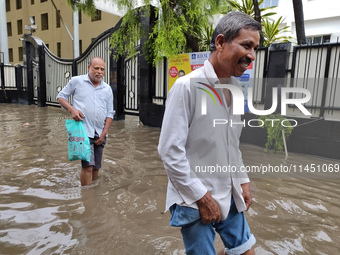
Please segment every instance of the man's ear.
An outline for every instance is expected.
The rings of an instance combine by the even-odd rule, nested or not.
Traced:
[[[216,51],[217,50],[223,50],[224,42],[225,44],[225,39],[223,35],[222,34],[218,34],[220,35],[217,35],[215,42]]]

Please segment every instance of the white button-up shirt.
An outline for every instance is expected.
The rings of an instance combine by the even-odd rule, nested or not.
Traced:
[[[100,85],[94,87],[89,78],[88,74],[84,75],[78,76],[73,77],[65,87],[59,93],[57,97],[58,99],[60,97],[68,100],[71,95],[74,108],[81,111],[85,117],[83,121],[84,127],[87,134],[89,138],[94,138],[95,132],[100,136],[104,128],[105,124],[106,118],[113,118],[115,113],[113,105],[113,95],[111,87],[102,80]]]
[[[231,197],[233,195],[238,211],[247,210],[242,194],[241,184],[249,182],[247,174],[242,171],[243,167],[242,155],[239,149],[239,139],[243,126],[240,115],[232,115],[232,106],[228,107],[221,88],[214,88],[219,81],[211,63],[207,60],[202,67],[181,78],[177,79],[175,83],[168,94],[161,132],[159,141],[158,150],[168,176],[168,185],[166,203],[166,209],[175,204],[194,208],[198,208],[196,201],[203,197],[208,190],[219,206],[222,220],[226,218],[229,212]],[[238,81],[232,77],[228,83],[239,86]]]

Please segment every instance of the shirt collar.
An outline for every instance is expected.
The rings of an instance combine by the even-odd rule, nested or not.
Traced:
[[[88,82],[93,86],[94,86],[91,81],[89,77],[89,76],[88,72],[86,76],[85,74],[84,80]],[[100,83],[96,88],[102,87],[103,83],[103,78],[101,81],[101,85]]]
[[[220,81],[215,72],[214,68],[210,62],[209,60],[205,60],[204,65],[206,75],[207,79],[212,85],[219,84],[220,84]],[[232,76],[226,80],[225,79],[225,83],[230,84],[228,83],[234,84],[233,81]]]
[[[204,65],[204,67],[207,79],[212,85],[220,83],[219,82],[219,80],[216,74],[212,65],[209,60],[205,60]]]

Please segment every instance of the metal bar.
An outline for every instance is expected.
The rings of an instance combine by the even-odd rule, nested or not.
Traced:
[[[140,54],[138,51],[136,64],[137,72],[137,78],[135,82],[136,82],[137,91],[136,106],[136,110],[139,110],[140,102]]]
[[[311,60],[312,50],[311,48],[307,48],[306,57],[306,64],[307,68],[305,68],[304,75],[303,89],[304,88],[308,89],[307,88],[308,79],[310,68],[310,64]],[[307,60],[308,58],[308,62]]]
[[[316,83],[316,80],[318,68],[319,68],[320,71],[321,65],[321,59],[319,64],[319,60],[320,48],[322,48],[319,44],[319,47],[317,48],[315,64],[316,68],[315,66],[314,79],[314,83],[312,87],[313,92],[312,95],[311,109],[315,111],[313,112],[316,112],[317,102],[317,97],[318,93],[315,93],[318,87]],[[308,76],[307,78],[309,78]],[[312,52],[312,49],[311,50]]]
[[[167,74],[166,76],[167,72],[167,60],[164,56],[163,61],[163,69],[164,73],[163,78],[163,104],[164,106],[166,102],[167,92],[167,78],[166,80]]]
[[[325,107],[326,96],[327,90],[327,82],[329,75],[330,60],[331,56],[331,46],[329,45],[328,44],[327,49],[326,64],[325,69],[324,80],[323,84],[322,99],[320,109],[320,116],[318,117],[322,118],[324,117]]]
[[[253,79],[253,90],[255,90],[255,93],[253,95],[253,101],[257,101],[255,99],[259,98],[258,97],[258,85],[259,87],[257,80],[258,82],[259,76],[259,69],[261,61],[261,55],[262,57],[261,51],[258,51],[258,54],[255,54],[260,56],[258,57],[256,57],[256,59],[254,63],[254,67],[255,73]]]
[[[319,95],[319,91],[320,85],[319,87],[321,76],[321,70],[323,55],[324,47],[322,47],[321,52],[320,60],[319,71],[317,77],[318,75],[318,80],[317,84],[315,79],[316,86],[317,90],[316,88],[316,94],[315,92],[316,98],[316,103],[317,101],[317,95]],[[316,112],[317,104],[315,106],[315,111],[313,112]],[[318,53],[319,55],[319,50]]]
[[[340,59],[340,51],[339,53],[337,69],[336,66],[335,68],[337,55],[338,49],[338,47],[334,47],[336,48],[336,51],[334,57],[333,76],[332,74],[332,89],[333,87],[333,81],[335,81],[334,87],[333,100],[332,108],[331,112],[333,115],[334,111],[335,100],[337,85],[337,81],[339,73]],[[336,75],[334,75],[335,69],[336,71]],[[332,93],[332,91],[330,94],[331,97]],[[330,105],[329,105],[330,108],[332,106]],[[331,104],[331,102],[329,103]]]
[[[264,103],[265,97],[265,81],[264,77],[265,79],[267,75],[267,71],[268,55],[268,47],[265,47],[264,49],[265,55],[264,60],[263,73],[262,88],[261,94],[262,92],[261,99],[261,103]]]
[[[4,64],[2,63],[0,63],[0,76],[1,76],[0,78],[2,90],[3,90],[5,99],[7,100],[7,94],[5,88],[5,84],[4,69]]]

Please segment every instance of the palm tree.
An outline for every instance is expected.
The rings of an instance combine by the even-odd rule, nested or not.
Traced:
[[[261,12],[259,6],[258,0],[253,0],[254,12],[254,19],[259,22],[261,23]]]
[[[286,26],[282,28],[280,28],[281,25],[284,21],[283,17],[281,17],[276,21],[271,21],[267,19],[262,21],[262,31],[264,39],[263,46],[269,46],[274,43],[284,42],[288,42],[293,38],[289,36],[285,36],[279,35],[282,33],[289,32],[288,28],[290,26]]]
[[[226,0],[227,3],[233,10],[237,10],[245,13],[249,15],[255,19],[256,20],[257,20],[255,16],[258,15],[258,14],[255,15],[255,11],[254,4],[253,0],[242,0],[242,4],[240,4],[236,1],[238,0]],[[265,13],[267,11],[276,7],[267,7],[265,8],[259,8],[260,13],[259,17],[265,18],[269,18],[268,17],[276,14],[275,12],[271,12]],[[254,0],[257,4],[257,7],[262,5],[261,4],[265,1],[263,0],[258,0],[260,1]]]
[[[297,40],[298,44],[306,44],[306,40],[304,24],[304,20],[303,9],[302,0],[293,0],[294,16],[295,20],[296,32]]]
[[[255,19],[256,18],[261,20],[263,36],[262,34],[261,39],[261,46],[269,46],[273,43],[278,42],[286,42],[293,38],[289,36],[283,36],[279,34],[283,33],[288,32],[288,26],[282,27],[284,20],[281,16],[276,22],[269,17],[276,14],[275,12],[265,12],[267,11],[276,8],[275,6],[271,7],[263,8],[258,8],[265,0],[242,0],[242,4],[240,4],[235,0],[226,0],[229,5],[230,5],[232,9],[236,10],[241,11],[251,16]],[[257,7],[260,11],[260,15],[255,13]],[[255,1],[255,6],[254,4]]]

